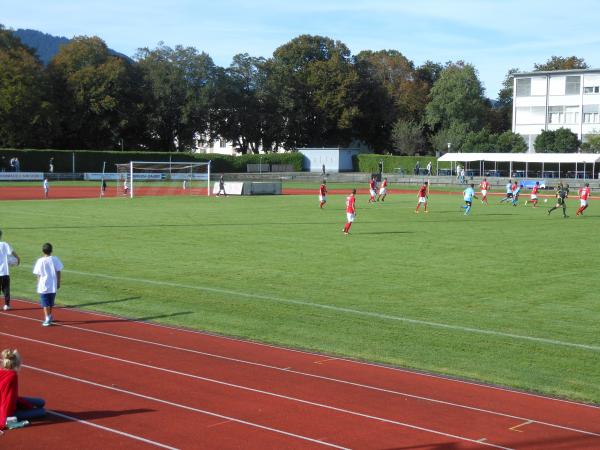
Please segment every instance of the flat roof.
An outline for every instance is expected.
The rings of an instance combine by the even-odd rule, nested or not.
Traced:
[[[440,162],[467,162],[480,161],[503,162],[551,163],[592,163],[600,162],[600,154],[594,153],[446,153],[437,160]]]
[[[516,73],[512,76],[515,77],[535,76],[542,75],[567,75],[592,73],[596,73],[600,74],[600,68],[595,69],[576,69],[564,70],[542,71],[537,71]]]

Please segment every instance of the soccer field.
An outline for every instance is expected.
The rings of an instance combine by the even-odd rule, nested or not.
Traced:
[[[548,217],[543,207],[536,209],[499,204],[495,197],[488,208],[475,201],[471,216],[462,216],[462,196],[441,194],[430,198],[431,214],[413,214],[417,195],[389,195],[385,203],[367,204],[367,196],[358,195],[356,221],[349,236],[343,236],[345,196],[331,196],[325,209],[319,210],[317,196],[236,197],[160,197],[2,202],[2,235],[22,258],[23,264],[11,272],[13,297],[36,298],[32,266],[44,242],[50,241],[66,267],[57,303],[263,341],[489,382],[586,401],[600,403],[600,346],[597,262],[600,248],[594,238],[600,219],[593,202],[585,217],[574,217],[578,201],[569,199],[568,220],[558,210]]]

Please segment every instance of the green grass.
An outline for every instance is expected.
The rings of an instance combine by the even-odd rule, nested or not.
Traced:
[[[357,220],[347,238],[341,231],[345,218],[343,196],[332,196],[324,211],[319,209],[316,195],[302,196],[204,198],[200,197],[1,202],[3,236],[23,258],[24,264],[11,272],[13,296],[36,298],[31,267],[44,241],[52,242],[65,265],[63,285],[57,299],[59,303],[290,346],[463,377],[586,401],[600,402],[600,363],[598,246],[594,240],[600,217],[593,202],[586,217],[574,218],[576,200],[569,201],[570,219],[563,220],[559,211],[548,217],[544,210],[493,204],[486,208],[476,201],[471,217],[462,216],[460,196],[432,196],[429,215],[413,213],[416,196],[390,195],[385,203],[367,205],[367,196],[359,196]]]

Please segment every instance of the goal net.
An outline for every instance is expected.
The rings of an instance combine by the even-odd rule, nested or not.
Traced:
[[[154,162],[133,161],[125,164],[116,164],[117,170],[117,195],[130,197],[139,196],[184,195],[210,195],[210,162]]]

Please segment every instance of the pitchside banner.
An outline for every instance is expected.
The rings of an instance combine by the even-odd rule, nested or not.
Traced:
[[[43,180],[45,175],[41,172],[0,172],[0,180],[5,181],[22,181]]]
[[[125,176],[129,177],[129,172],[123,173],[84,173],[84,180],[98,181],[102,179],[109,180],[117,180],[124,179]],[[166,175],[162,173],[136,173],[134,172],[133,176],[134,180],[163,180],[167,179]]]
[[[539,185],[541,189],[545,189],[545,180],[523,180],[520,183],[521,186],[527,189],[532,189],[538,181],[539,181]]]

